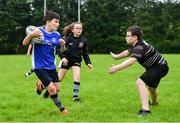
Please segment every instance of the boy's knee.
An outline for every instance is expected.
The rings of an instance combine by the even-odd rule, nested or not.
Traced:
[[[50,86],[48,89],[48,90],[50,94],[50,95],[58,93],[57,92],[57,90],[55,86]]]
[[[141,83],[139,79],[136,80],[136,85],[139,85]]]
[[[136,85],[138,86],[143,84],[144,85],[145,84],[140,78],[136,80]]]
[[[60,90],[61,86],[61,82],[60,80],[59,84],[55,84],[56,90],[58,93]]]

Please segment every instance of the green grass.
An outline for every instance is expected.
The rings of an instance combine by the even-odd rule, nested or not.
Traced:
[[[168,61],[170,69],[169,73],[166,77],[162,79],[158,89],[159,95],[159,106],[150,107],[152,114],[146,117],[139,118],[136,114],[139,109],[141,108],[138,93],[135,84],[136,79],[142,74],[144,70],[138,63],[113,75],[108,75],[108,69],[112,63],[116,64],[121,62],[123,60],[112,60],[109,55],[91,55],[92,62],[94,66],[94,71],[89,71],[86,66],[82,63],[80,96],[83,102],[78,103],[72,102],[72,93],[73,83],[71,71],[68,71],[67,75],[62,83],[62,87],[59,93],[61,100],[70,113],[69,116],[62,116],[50,99],[43,99],[43,97],[36,94],[36,89],[35,82],[38,78],[34,74],[28,78],[24,78],[24,73],[31,68],[30,58],[23,55],[1,55],[0,58],[0,121],[3,122],[36,122],[40,121],[43,122],[69,122],[67,121],[76,122],[80,121],[83,122],[119,122],[123,121],[130,122],[163,122],[167,121],[176,122],[180,121],[180,59],[180,55],[176,54],[177,55],[164,55]]]

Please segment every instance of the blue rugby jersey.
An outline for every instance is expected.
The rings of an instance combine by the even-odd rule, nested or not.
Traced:
[[[56,65],[55,52],[55,47],[57,46],[61,47],[59,41],[60,37],[61,37],[59,33],[56,31],[55,31],[51,33],[47,32],[43,26],[39,27],[39,28],[43,35],[43,42],[40,44],[35,44],[35,42],[33,46],[32,57],[32,68],[35,69],[47,69],[49,70],[56,69]]]

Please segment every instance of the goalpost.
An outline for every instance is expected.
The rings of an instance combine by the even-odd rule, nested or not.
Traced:
[[[80,19],[80,0],[78,0],[78,22],[82,21]]]
[[[46,15],[46,0],[44,0],[44,18]]]

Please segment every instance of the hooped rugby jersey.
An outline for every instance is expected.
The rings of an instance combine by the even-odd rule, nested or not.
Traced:
[[[144,41],[138,41],[135,46],[128,47],[130,48],[128,50],[131,54],[130,58],[131,57],[132,57],[136,58],[139,63],[140,64],[147,69],[154,65],[158,64],[161,65],[167,65],[167,62],[157,50],[151,45]]]

